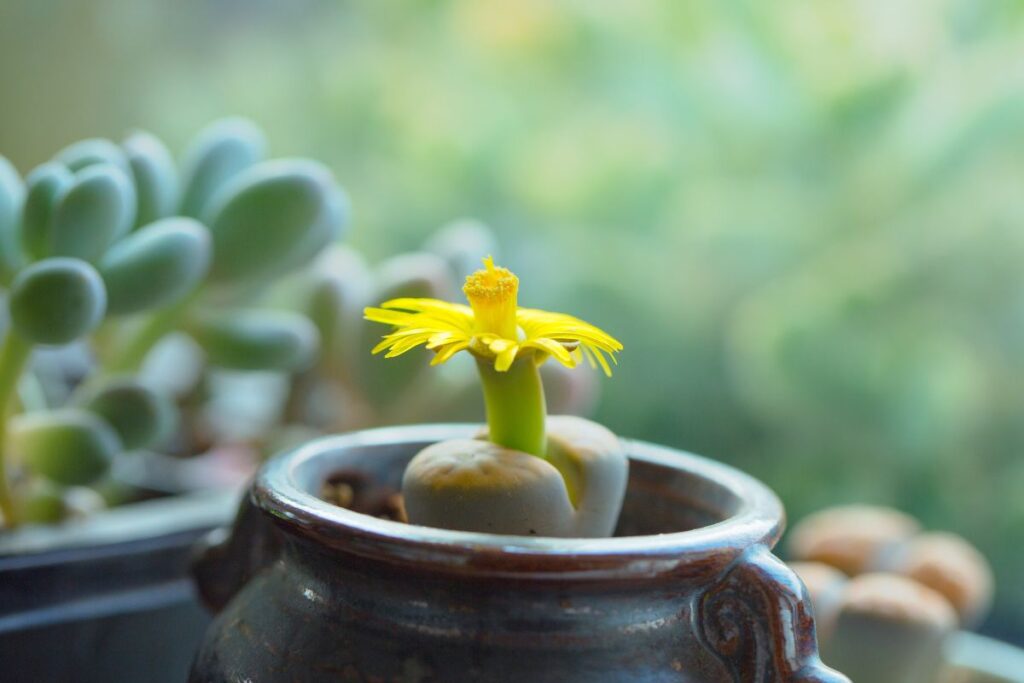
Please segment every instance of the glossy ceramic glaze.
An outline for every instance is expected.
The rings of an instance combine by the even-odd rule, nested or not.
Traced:
[[[235,681],[518,681],[752,682],[841,682],[847,679],[819,663],[812,619],[802,584],[770,551],[782,531],[783,513],[779,501],[764,485],[738,471],[703,458],[636,441],[625,441],[630,457],[630,483],[615,539],[549,539],[454,532],[387,521],[328,504],[316,496],[324,479],[340,471],[351,472],[383,491],[397,487],[406,462],[427,443],[471,435],[477,427],[439,425],[380,429],[320,440],[268,462],[254,483],[251,500],[256,509],[243,509],[231,535],[210,544],[197,565],[200,589],[211,606],[225,605],[209,630],[190,676],[193,683]]]
[[[239,492],[195,493],[117,507],[58,525],[30,526],[0,534],[0,679],[4,683],[36,683],[49,682],[100,683],[142,681],[149,683],[180,683],[186,676],[209,616],[197,600],[189,572],[190,552],[198,539],[231,519]]]

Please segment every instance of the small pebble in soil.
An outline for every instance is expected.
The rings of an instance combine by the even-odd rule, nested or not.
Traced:
[[[351,472],[337,472],[328,477],[320,488],[319,497],[326,502],[358,512],[387,520],[408,523],[402,494],[389,487],[374,486],[363,474]]]

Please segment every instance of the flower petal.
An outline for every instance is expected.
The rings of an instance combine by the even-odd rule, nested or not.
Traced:
[[[437,353],[430,363],[433,366],[441,364],[450,359],[454,354],[469,347],[469,341],[458,341],[447,345],[439,349]]]
[[[519,349],[518,345],[513,344],[509,346],[496,356],[494,367],[496,371],[501,372],[507,371],[513,362]]]
[[[561,344],[553,340],[546,338],[540,338],[536,339],[530,339],[522,344],[523,348],[536,348],[554,357],[560,362],[568,367],[574,367],[576,363],[569,351]]]

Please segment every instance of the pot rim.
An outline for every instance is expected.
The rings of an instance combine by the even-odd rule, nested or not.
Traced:
[[[723,567],[755,544],[774,545],[783,531],[785,516],[780,500],[765,484],[738,469],[688,452],[633,439],[621,439],[629,459],[682,471],[728,493],[737,503],[730,516],[706,526],[672,533],[604,538],[564,538],[504,535],[448,530],[381,519],[327,503],[309,490],[310,470],[323,474],[327,469],[316,467],[316,461],[340,449],[389,445],[422,444],[457,438],[471,438],[478,433],[481,425],[444,423],[383,427],[320,438],[270,459],[259,471],[252,492],[254,502],[285,529],[342,552],[405,564],[428,565],[435,569],[514,574],[576,571],[585,574],[601,574],[613,569],[616,576],[662,574],[699,560],[715,569]]]

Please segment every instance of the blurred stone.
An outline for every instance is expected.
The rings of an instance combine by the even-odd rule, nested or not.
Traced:
[[[822,660],[846,674],[853,681],[868,683],[935,683],[943,661],[943,649],[948,636],[955,631],[957,622],[956,612],[942,595],[905,577],[888,574],[865,574],[849,581],[837,606],[834,628],[829,636],[821,641]]]
[[[821,562],[831,565],[852,576],[871,570],[881,554],[906,541],[920,530],[918,522],[911,517],[891,508],[862,505],[832,507],[809,516],[793,527],[787,543],[790,553],[794,560]]]
[[[335,482],[327,481],[321,486],[319,497],[325,501],[341,507],[348,508],[352,505],[355,493],[352,485],[346,482]]]
[[[923,534],[912,539],[897,554],[886,568],[911,578],[943,595],[956,609],[961,623],[968,626],[979,622],[986,614],[992,602],[994,578],[988,562],[975,547],[958,535],[938,532]]]

